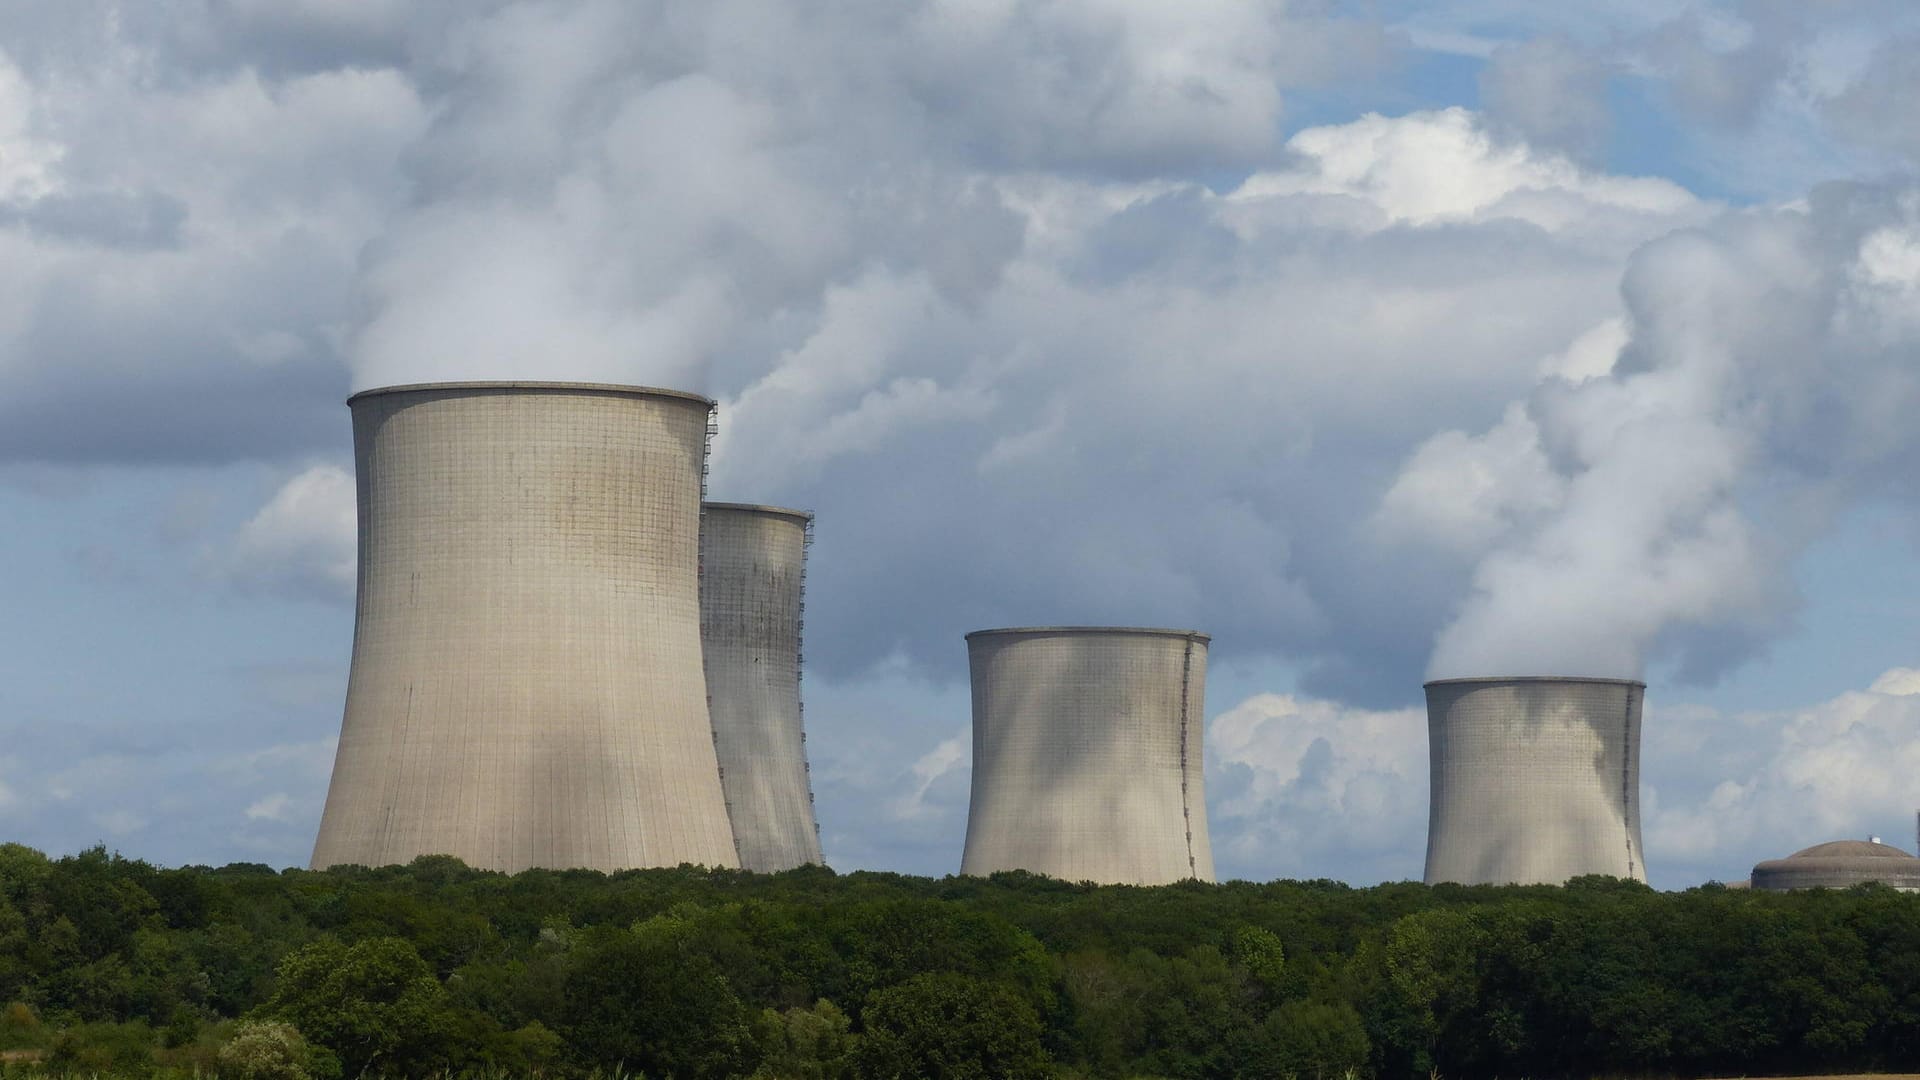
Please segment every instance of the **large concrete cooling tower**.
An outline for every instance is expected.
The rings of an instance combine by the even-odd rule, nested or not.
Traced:
[[[710,711],[740,865],[749,870],[771,872],[822,861],[805,754],[800,685],[804,568],[812,515],[807,512],[746,504],[707,503],[701,534],[701,620]]]
[[[981,630],[968,635],[973,711],[972,793],[962,872],[974,876],[1017,868],[1065,880],[1148,885],[1193,878],[1213,880],[1202,774],[1203,693],[1208,637],[1192,631],[1094,627]]]
[[[343,728],[312,865],[391,864],[429,853],[453,854],[473,866],[513,872],[528,867],[616,869],[680,864],[737,865],[706,706],[701,654],[697,559],[701,490],[712,403],[696,395],[631,387],[546,383],[468,383],[389,387],[351,397],[358,475],[359,569],[355,635]]]
[[[1644,684],[1636,681],[1591,678],[1513,677],[1439,680],[1427,683],[1431,765],[1431,812],[1425,876],[1426,882],[1557,884],[1579,875],[1599,874],[1644,881],[1639,804],[1639,747]]]

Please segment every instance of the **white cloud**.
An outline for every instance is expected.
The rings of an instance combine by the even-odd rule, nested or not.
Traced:
[[[936,783],[953,771],[968,768],[970,764],[970,735],[963,733],[943,741],[914,762],[909,769],[913,779],[911,790],[890,803],[890,812],[898,818],[909,819],[923,818],[938,811],[928,805],[928,794]]]
[[[1655,710],[1647,722],[1648,802],[1645,824],[1649,858],[1675,885],[1710,877],[1741,878],[1757,860],[1781,857],[1818,842],[1880,834],[1894,844],[1911,848],[1910,828],[1920,797],[1913,782],[1920,768],[1920,671],[1901,667],[1884,673],[1865,691],[1848,691],[1831,699],[1793,710],[1724,715],[1712,710]]]
[[[246,807],[243,815],[250,820],[262,820],[276,822],[288,822],[291,817],[290,811],[293,805],[293,798],[285,792],[277,792],[260,799]]]
[[[350,598],[355,584],[357,561],[357,519],[354,476],[337,467],[319,464],[289,479],[265,506],[242,527],[224,558],[226,575],[246,585],[279,589],[331,599]]]
[[[1696,200],[1682,188],[1664,179],[1620,177],[1587,172],[1564,157],[1537,152],[1521,142],[1503,142],[1490,133],[1473,113],[1458,107],[1398,119],[1371,114],[1351,123],[1305,130],[1292,137],[1287,144],[1307,161],[1306,166],[1252,175],[1235,194],[1242,199],[1301,194],[1338,195],[1367,200],[1381,213],[1381,224],[1428,224],[1509,216],[1557,230],[1603,210],[1671,216],[1689,211]]]
[[[63,154],[59,145],[36,135],[34,122],[35,102],[33,89],[4,51],[0,49],[0,203],[15,199],[31,199],[47,194],[54,186],[53,168]]]
[[[1222,873],[1255,878],[1324,876],[1331,865],[1353,880],[1420,878],[1429,783],[1423,710],[1374,711],[1290,695],[1260,694],[1216,715],[1208,727],[1210,831]]]
[[[1522,407],[1513,404],[1495,427],[1479,435],[1443,431],[1419,447],[1382,498],[1374,525],[1389,540],[1435,546],[1462,555],[1476,555],[1514,529],[1556,509],[1565,497],[1567,482],[1555,472],[1540,445],[1537,427]]]
[[[1631,340],[1631,329],[1623,317],[1615,316],[1602,321],[1578,337],[1563,350],[1543,360],[1539,370],[1542,377],[1559,377],[1576,383],[1611,374],[1621,352]]]

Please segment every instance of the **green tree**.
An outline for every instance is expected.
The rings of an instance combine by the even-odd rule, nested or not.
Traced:
[[[260,1010],[260,1017],[282,1019],[337,1055],[347,1075],[374,1073],[409,1075],[429,1071],[447,1062],[452,1019],[444,990],[412,945],[398,938],[373,938],[348,946],[328,937],[295,951],[282,962],[274,995]]]
[[[1344,1001],[1333,1003],[1292,999],[1281,1004],[1241,1038],[1232,1071],[1237,1076],[1292,1076],[1305,1080],[1327,1080],[1366,1068],[1371,1048],[1358,1013]]]
[[[632,931],[610,931],[576,957],[566,984],[564,1029],[579,1054],[590,1064],[688,1080],[750,1072],[754,1066],[754,1046],[744,1005],[710,957],[698,950],[686,921],[664,916],[639,925]]]
[[[840,1080],[851,1075],[856,1037],[850,1033],[851,1019],[830,1001],[822,999],[811,1008],[794,1007],[783,1011],[764,1009],[754,1024],[754,1038],[760,1048],[761,1064],[753,1076],[758,1080]]]
[[[1254,982],[1271,995],[1277,995],[1281,990],[1286,973],[1284,947],[1278,935],[1261,927],[1245,926],[1236,931],[1233,943],[1233,957],[1247,972]]]
[[[871,994],[861,1015],[865,1029],[856,1052],[857,1076],[874,1080],[1020,1080],[1047,1076],[1050,1067],[1041,1042],[1041,1019],[1028,1001],[1013,988],[954,973],[927,973]]]

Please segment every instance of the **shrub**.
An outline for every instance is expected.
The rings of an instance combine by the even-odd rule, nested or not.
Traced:
[[[310,1048],[298,1030],[288,1023],[274,1021],[247,1021],[240,1024],[232,1038],[220,1048],[217,1058],[220,1080],[312,1080]]]

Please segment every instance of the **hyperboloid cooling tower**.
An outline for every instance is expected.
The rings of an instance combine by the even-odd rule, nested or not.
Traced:
[[[1639,804],[1639,749],[1644,683],[1615,679],[1547,677],[1440,679],[1426,684],[1430,732],[1431,808],[1425,882],[1557,884],[1579,875],[1599,874],[1644,881]]]
[[[701,656],[698,563],[700,504],[712,402],[691,394],[631,387],[550,383],[464,383],[388,387],[351,397],[358,481],[359,569],[355,633],[343,728],[312,865],[398,863],[423,854],[451,854],[477,867],[510,872],[530,867],[616,869],[680,864],[737,866],[708,715]]]
[[[807,512],[746,504],[707,503],[702,528],[701,625],[713,731],[740,864],[748,870],[771,872],[822,861],[805,753],[800,686],[804,569],[812,515]]]
[[[968,635],[973,705],[972,793],[962,873],[976,876],[1017,868],[1065,880],[1148,885],[1193,878],[1213,880],[1202,774],[1203,693],[1208,637],[1193,631],[1095,627],[981,630]]]

